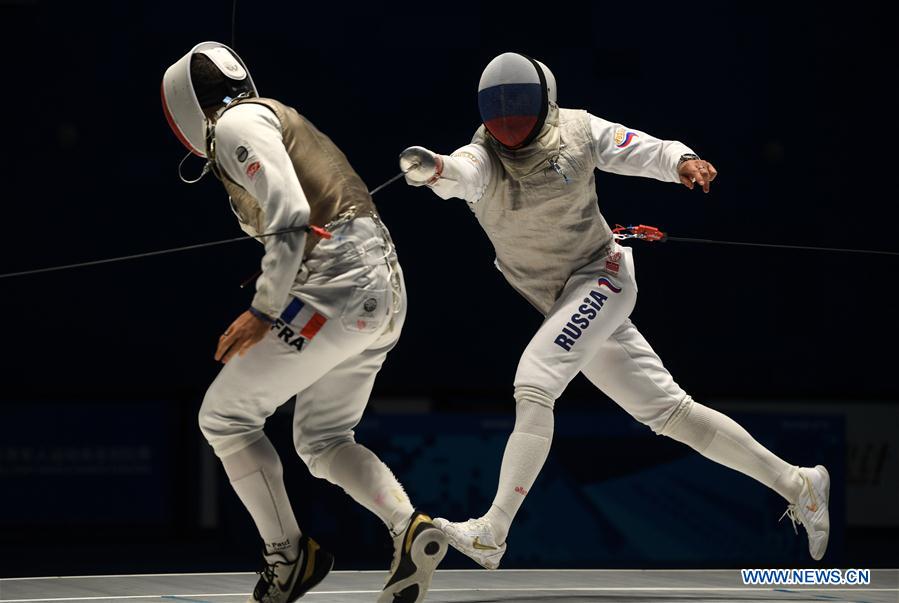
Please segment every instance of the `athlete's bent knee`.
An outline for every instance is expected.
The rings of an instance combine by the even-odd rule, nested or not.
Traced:
[[[246,416],[241,417],[233,413],[223,412],[224,403],[215,395],[214,385],[207,392],[198,414],[198,422],[201,432],[213,448],[216,455],[222,457],[232,454],[252,444],[263,436],[262,425],[264,421],[257,423],[251,418]]]
[[[554,409],[555,399],[547,392],[539,387],[520,385],[515,387],[514,393],[514,397],[517,403],[526,402],[531,403],[546,407],[552,411]]]
[[[515,388],[516,410],[516,420],[513,432],[530,434],[546,438],[551,438],[554,430],[554,404],[555,400],[544,391],[538,388],[520,386]]]
[[[216,436],[222,422],[222,418],[211,398],[208,392],[198,412],[198,424],[201,431],[208,441]]]
[[[707,408],[695,403],[690,396],[686,396],[684,400],[676,407],[658,433],[686,444],[701,452],[707,448],[715,436],[716,430],[712,425],[708,413],[698,412]]]
[[[303,462],[307,465],[311,475],[317,478],[330,481],[330,469],[332,462],[342,448],[355,444],[355,440],[351,437],[344,437],[337,439],[333,439],[323,444],[304,446],[298,447],[298,453]]]

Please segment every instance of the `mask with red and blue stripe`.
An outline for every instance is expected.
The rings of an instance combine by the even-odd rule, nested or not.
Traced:
[[[533,59],[517,53],[504,53],[491,61],[482,73],[478,90],[478,102],[481,118],[488,132],[503,146],[514,149],[526,146],[538,135],[546,120],[550,101],[546,74],[540,64]]]

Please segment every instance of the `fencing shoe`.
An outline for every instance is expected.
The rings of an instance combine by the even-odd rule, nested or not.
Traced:
[[[298,599],[323,580],[333,567],[334,561],[333,555],[321,549],[315,541],[304,535],[299,542],[299,556],[292,562],[280,555],[276,554],[267,556],[265,567],[259,572],[260,576],[252,595],[246,603],[290,603]]]
[[[799,499],[795,504],[790,504],[781,519],[785,516],[791,520],[795,532],[797,524],[805,527],[808,535],[810,556],[815,560],[819,560],[823,557],[827,547],[830,527],[829,522],[829,501],[830,477],[825,467],[819,465],[812,468],[800,468],[799,471],[804,483]]]
[[[486,517],[471,519],[465,522],[453,523],[441,518],[434,519],[434,524],[446,534],[452,546],[485,568],[493,570],[498,568],[500,561],[506,550],[506,544],[497,544],[491,523]]]
[[[402,532],[394,537],[395,552],[388,579],[385,587],[378,599],[377,603],[418,603],[424,600],[435,570],[447,551],[447,536],[436,527],[429,516],[416,511],[412,516],[407,528]]]

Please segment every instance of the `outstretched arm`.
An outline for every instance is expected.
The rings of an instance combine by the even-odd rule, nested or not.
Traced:
[[[709,192],[709,184],[717,176],[717,172],[712,164],[699,158],[690,148],[678,141],[660,140],[644,132],[636,130],[590,115],[590,124],[594,147],[594,156],[598,169],[616,174],[647,177],[668,182],[680,182],[692,190],[695,184],[699,184],[705,192]]]
[[[469,144],[457,150],[450,156],[437,154],[423,147],[413,146],[403,151],[400,156],[400,166],[405,175],[406,182],[413,186],[428,186],[439,196],[444,199],[455,197],[463,199],[471,203],[476,203],[482,196],[492,176],[493,168],[489,154],[483,146],[478,144]]]

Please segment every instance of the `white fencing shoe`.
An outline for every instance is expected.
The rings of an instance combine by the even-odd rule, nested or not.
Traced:
[[[810,556],[815,560],[819,560],[823,557],[827,547],[830,527],[829,520],[829,501],[830,477],[825,467],[818,465],[813,468],[800,468],[799,471],[804,483],[800,496],[796,504],[790,504],[781,519],[786,515],[791,520],[795,532],[797,524],[804,526],[808,535]]]
[[[445,532],[451,545],[486,569],[494,570],[498,568],[501,559],[507,548],[505,543],[497,544],[491,523],[486,517],[476,519],[471,519],[464,522],[454,523],[442,518],[436,518],[433,524]]]

